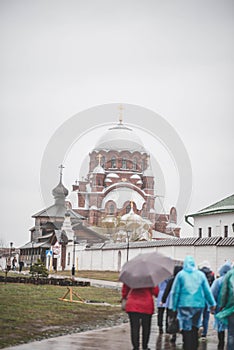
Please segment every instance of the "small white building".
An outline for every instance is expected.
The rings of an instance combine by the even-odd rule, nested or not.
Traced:
[[[198,238],[207,237],[215,237],[219,236],[224,238],[229,237],[234,237],[234,195],[225,198],[220,201],[213,204],[201,210],[196,213],[185,216],[185,221],[189,224],[194,227],[194,237],[200,237]],[[190,222],[189,218],[193,218],[193,223]]]

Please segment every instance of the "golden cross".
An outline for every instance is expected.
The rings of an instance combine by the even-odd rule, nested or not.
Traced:
[[[100,166],[102,155],[100,154],[97,156],[99,164],[98,165]]]
[[[119,123],[122,124],[123,122],[123,117],[122,112],[124,109],[124,107],[120,104],[118,108],[120,112],[119,113]]]

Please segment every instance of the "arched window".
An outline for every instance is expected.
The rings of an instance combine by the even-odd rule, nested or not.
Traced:
[[[145,218],[147,217],[147,213],[146,204],[143,205],[142,213],[142,217]]]
[[[130,212],[131,208],[131,205],[129,203],[126,207],[126,214]]]
[[[114,155],[111,159],[111,166],[112,168],[116,168],[116,158]]]
[[[125,169],[127,168],[127,163],[126,158],[122,158],[122,168]]]
[[[142,161],[142,172],[145,168],[145,162],[143,158]]]
[[[67,260],[68,259],[67,261],[67,265],[70,265],[70,251],[68,254]]]
[[[122,270],[121,269],[121,251],[119,251],[118,254],[118,271]]]
[[[109,214],[112,215],[114,214],[115,208],[113,204],[112,203],[109,207]]]
[[[104,169],[105,167],[105,165],[106,161],[105,156],[102,156],[101,163],[101,165]]]
[[[172,207],[170,211],[169,220],[171,222],[176,224],[177,222],[177,213],[175,207]]]
[[[133,160],[133,170],[137,170],[137,158],[134,157]]]

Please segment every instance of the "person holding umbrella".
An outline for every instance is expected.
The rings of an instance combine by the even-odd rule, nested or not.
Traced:
[[[123,282],[122,293],[122,298],[127,299],[125,311],[128,313],[130,322],[131,332],[131,339],[134,350],[139,350],[139,341],[140,325],[142,325],[142,341],[143,349],[147,350],[150,333],[152,315],[154,312],[154,303],[153,296],[158,296],[158,289],[157,285],[164,280],[172,275],[175,263],[174,260],[155,251],[151,253],[140,254],[123,265],[120,275],[119,280]]]
[[[154,312],[154,303],[153,296],[157,297],[158,293],[158,287],[150,288],[138,288],[132,289],[124,283],[122,289],[122,298],[127,299],[126,306],[125,310],[128,314],[130,322],[131,334],[131,341],[133,346],[133,350],[139,350],[140,328],[142,324],[142,346],[143,350],[149,350],[148,345],[150,334],[151,326],[151,322],[152,316]]]
[[[211,312],[214,312],[216,303],[212,293],[206,277],[204,273],[196,268],[194,258],[191,256],[186,256],[184,261],[183,268],[176,276],[172,286],[170,304],[171,309],[178,312],[177,317],[179,320],[180,329],[182,330],[183,340],[183,350],[198,350],[198,332],[201,322],[202,313],[206,303],[210,306]]]

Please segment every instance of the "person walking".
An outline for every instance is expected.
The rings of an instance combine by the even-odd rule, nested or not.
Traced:
[[[234,267],[232,267],[230,271],[227,272],[223,280],[223,282],[220,293],[220,306],[221,310],[220,312],[216,314],[216,318],[221,321],[225,324],[227,324],[228,330],[228,335],[227,350],[233,350],[234,348]]]
[[[167,303],[168,308],[167,313],[168,317],[169,315],[169,313],[174,312],[169,308],[170,300],[170,294],[171,290],[175,277],[176,276],[178,272],[182,270],[182,266],[178,265],[175,265],[173,275],[168,281],[167,285],[164,292],[162,296],[161,302],[163,303]],[[173,333],[171,339],[169,340],[173,343],[177,342],[176,341],[176,333]]]
[[[179,319],[179,323],[183,338],[183,350],[198,350],[198,330],[200,326],[202,313],[206,302],[208,303],[212,312],[214,312],[216,304],[206,277],[203,272],[199,271],[196,267],[194,259],[192,256],[186,256],[184,261],[183,268],[176,276],[172,286],[170,302],[170,307],[173,311],[177,311],[177,318]]]
[[[24,263],[21,259],[19,262],[19,272],[22,272],[22,270],[24,266]]]
[[[12,260],[12,270],[15,271],[16,269],[16,264],[17,260],[15,256]]]
[[[151,326],[151,322],[152,316],[154,312],[154,303],[153,296],[158,296],[158,287],[152,288],[142,288],[132,289],[125,284],[123,284],[122,289],[122,298],[127,299],[126,306],[125,310],[128,314],[130,322],[131,336],[131,341],[133,346],[133,350],[139,350],[140,326],[142,326],[142,348],[145,350],[149,350],[148,345],[150,334]]]
[[[202,341],[206,341],[206,337],[207,335],[209,322],[210,316],[210,311],[208,306],[207,303],[206,304],[203,310],[202,317],[202,330],[201,339]],[[203,272],[205,275],[207,279],[210,286],[211,286],[215,278],[214,275],[214,273],[211,269],[210,264],[208,261],[204,261],[200,264],[199,265],[199,270]]]
[[[215,316],[220,310],[220,293],[223,282],[223,280],[226,274],[231,268],[231,263],[229,262],[225,262],[225,264],[223,264],[219,270],[219,274],[221,276],[215,280],[212,285],[211,288],[213,295],[217,304],[215,311]],[[225,330],[227,329],[227,325],[226,325],[220,320],[219,320],[215,317],[214,323],[214,327],[217,331],[218,339],[218,350],[222,350],[224,349],[225,341]]]
[[[166,326],[165,329],[167,334],[168,323],[168,319],[167,306],[168,308],[167,297],[166,299],[163,303],[162,301],[162,297],[166,288],[168,281],[168,279],[165,280],[158,284],[159,291],[157,299],[157,321],[159,330],[159,334],[163,334],[164,330],[163,329],[163,322],[165,310],[166,310],[165,325]]]

